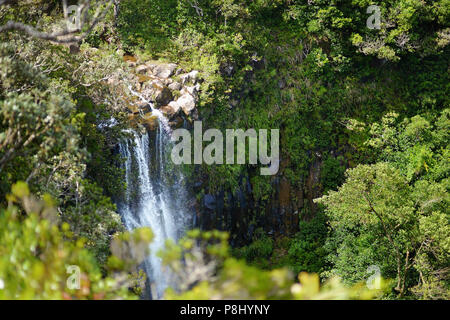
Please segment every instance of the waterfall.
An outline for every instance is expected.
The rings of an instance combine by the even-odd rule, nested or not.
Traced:
[[[150,227],[155,236],[150,246],[150,256],[143,262],[143,268],[147,275],[151,286],[151,295],[153,299],[161,299],[165,289],[169,286],[174,286],[169,271],[162,266],[161,260],[157,255],[158,251],[163,248],[167,239],[177,240],[183,235],[189,218],[187,206],[187,194],[184,184],[184,178],[181,172],[170,160],[170,129],[167,124],[167,120],[158,110],[154,110],[154,114],[158,116],[159,125],[156,131],[148,132],[141,134],[134,130],[127,130],[132,137],[119,145],[119,152],[125,159],[124,168],[127,187],[126,192],[118,204],[118,208],[127,229],[131,230],[138,227]]]

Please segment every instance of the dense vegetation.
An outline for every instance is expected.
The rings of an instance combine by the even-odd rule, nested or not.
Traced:
[[[121,130],[128,127],[126,111],[130,98],[127,88],[130,71],[122,56],[176,62],[186,70],[199,69],[202,79],[198,110],[205,128],[280,129],[282,165],[277,177],[260,176],[256,167],[235,165],[205,165],[187,168],[187,172],[208,181],[199,194],[236,189],[242,176],[249,177],[255,201],[264,201],[274,196],[273,179],[285,178],[294,189],[303,187],[314,162],[321,162],[317,211],[305,205],[299,213],[298,234],[278,236],[258,230],[248,245],[230,250],[225,233],[192,231],[179,245],[171,244],[163,255],[168,266],[183,276],[182,260],[192,260],[202,276],[180,285],[182,292],[168,291],[167,298],[396,298],[449,299],[450,232],[448,204],[450,157],[448,144],[450,123],[449,82],[450,1],[395,0],[383,1],[353,0],[142,0],[92,1],[91,15],[99,8],[106,9],[105,14],[84,37],[65,44],[64,37],[49,40],[20,28],[1,29],[11,20],[32,26],[37,30],[50,33],[61,28],[63,13],[60,0],[0,1],[0,298],[132,298],[141,293],[142,276],[135,271],[140,257],[126,257],[120,246],[145,246],[152,236],[142,229],[133,234],[126,234],[114,201],[124,190],[120,160],[112,148],[126,134]],[[80,265],[90,288],[80,293],[65,289],[66,265]],[[367,292],[361,288],[370,266],[378,266],[384,279],[381,292]],[[368,28],[366,8],[372,4],[379,5],[381,16],[380,30]],[[120,124],[111,128],[101,125],[113,116]]]

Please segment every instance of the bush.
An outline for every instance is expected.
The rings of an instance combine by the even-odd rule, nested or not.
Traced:
[[[300,230],[291,242],[288,252],[289,262],[290,267],[297,273],[304,271],[309,272],[322,273],[326,267],[325,259],[327,252],[324,247],[328,232],[327,221],[326,216],[320,212],[310,221],[301,221],[299,227]]]

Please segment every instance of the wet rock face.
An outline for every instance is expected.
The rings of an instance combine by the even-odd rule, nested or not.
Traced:
[[[160,110],[169,120],[169,125],[176,128],[186,120],[191,121],[197,120],[198,114],[196,109],[198,100],[198,96],[201,89],[200,82],[200,73],[195,70],[189,72],[185,72],[174,63],[164,63],[157,61],[153,61],[143,62],[132,56],[127,56],[123,59],[133,68],[136,79],[136,84],[134,90],[141,94],[145,99],[153,103],[155,108]],[[131,110],[132,118],[137,120],[150,129],[154,128],[151,112],[151,107],[147,104],[136,101],[133,101],[133,107],[127,109]]]
[[[205,230],[219,229],[230,231],[230,240],[233,246],[240,246],[247,245],[253,241],[253,231],[259,228],[263,229],[266,233],[275,237],[292,236],[299,231],[299,220],[308,221],[317,213],[317,205],[312,201],[322,195],[322,189],[320,183],[320,174],[323,163],[319,156],[311,162],[308,175],[301,181],[299,186],[294,186],[283,173],[283,169],[289,166],[289,161],[282,161],[279,174],[273,177],[271,182],[272,195],[266,200],[256,200],[253,195],[253,189],[250,178],[252,173],[248,171],[246,176],[241,177],[237,191],[223,190],[213,194],[205,194],[201,200],[197,202],[195,226]],[[200,180],[193,185],[195,192],[204,189],[208,182]]]
[[[171,101],[168,105],[161,107],[160,110],[168,119],[174,119],[177,115],[178,117],[181,108],[175,101]]]
[[[155,96],[156,107],[166,105],[172,101],[173,97],[172,91],[167,87],[165,85],[159,92],[158,90]]]

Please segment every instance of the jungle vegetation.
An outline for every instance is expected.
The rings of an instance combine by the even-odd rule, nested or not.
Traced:
[[[130,71],[122,56],[131,55],[141,59],[175,62],[186,70],[199,69],[203,81],[199,101],[199,115],[208,128],[280,128],[282,167],[281,173],[296,189],[301,187],[317,154],[324,160],[319,183],[323,194],[315,200],[320,209],[311,217],[301,212],[297,235],[276,237],[259,230],[250,244],[230,249],[227,232],[192,230],[179,244],[169,243],[162,256],[166,264],[183,280],[192,271],[180,262],[191,259],[200,276],[180,283],[179,290],[167,290],[168,299],[332,299],[449,299],[450,237],[448,196],[450,163],[449,138],[450,117],[449,82],[450,0],[101,0],[67,1],[51,0],[0,0],[0,299],[138,299],[145,277],[137,268],[153,236],[148,228],[126,233],[113,199],[125,189],[120,157],[111,148],[123,137],[127,122],[126,106],[130,98],[126,81]],[[208,177],[208,191],[235,189],[245,167],[237,165],[200,166],[194,174]],[[77,30],[66,31],[64,5],[82,5],[87,17]],[[272,196],[271,177],[253,175],[250,179],[255,199],[265,200]],[[69,290],[66,285],[68,265],[78,265],[82,270],[82,290]],[[377,265],[383,278],[379,291],[366,289],[368,267]],[[380,29],[367,27],[369,5],[377,5],[380,10]],[[111,128],[98,125],[114,116],[120,124]],[[142,249],[134,255],[127,254],[130,245]]]

